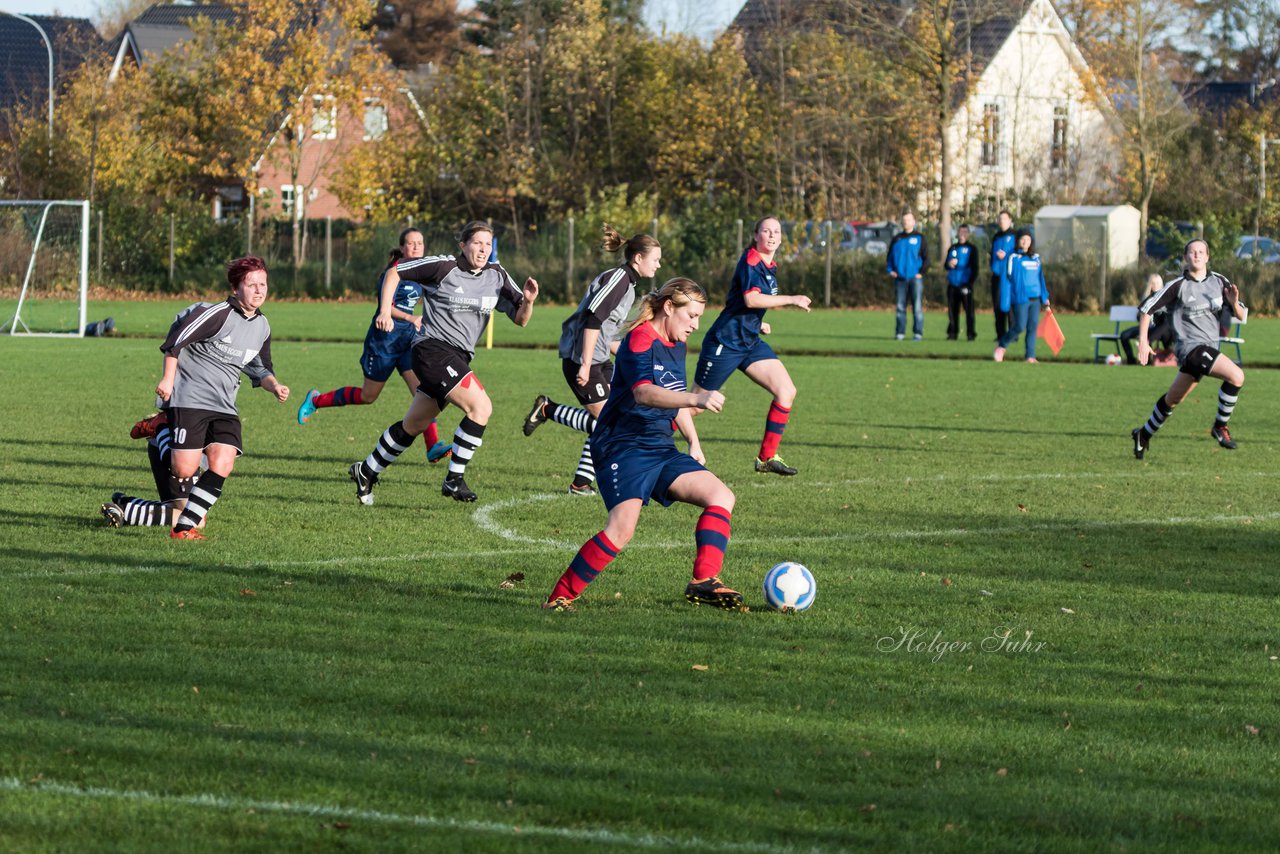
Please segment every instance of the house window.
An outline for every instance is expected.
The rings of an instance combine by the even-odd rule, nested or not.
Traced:
[[[313,96],[312,138],[319,140],[328,140],[335,139],[337,135],[336,105],[331,97],[319,96]]]
[[[984,108],[982,126],[982,147],[981,162],[983,167],[996,167],[1000,165],[999,151],[1000,141],[1000,109],[998,104],[985,104]]]
[[[1063,105],[1054,107],[1052,130],[1051,147],[1050,155],[1051,159],[1051,170],[1061,170],[1067,168],[1068,110],[1067,106]]]
[[[388,129],[388,119],[385,105],[371,100],[366,100],[364,118],[364,141],[381,139],[386,133]]]
[[[304,193],[305,188],[301,185],[282,185],[280,189],[281,207],[286,216],[291,216],[296,219],[303,219]]]

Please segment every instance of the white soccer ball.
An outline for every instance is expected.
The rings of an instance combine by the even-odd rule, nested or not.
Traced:
[[[802,611],[811,607],[816,595],[816,582],[812,573],[804,566],[798,563],[788,561],[776,565],[767,572],[763,584],[763,592],[767,605],[773,609],[783,611]]]
[[[1122,360],[1118,354],[1113,353],[1107,355],[1105,358],[1105,364],[1110,365],[1120,365]]]

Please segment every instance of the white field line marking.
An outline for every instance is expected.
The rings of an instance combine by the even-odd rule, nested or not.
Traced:
[[[1244,524],[1280,520],[1280,511],[1261,514],[1220,515],[1201,517],[1170,517],[1145,519],[1045,522],[983,527],[823,534],[777,532],[766,537],[734,537],[730,544],[755,545],[781,542],[854,542],[946,539],[1060,530],[1103,530],[1126,526],[1151,526],[1216,523],[1227,524]],[[523,504],[562,498],[576,500],[572,496],[555,494],[507,500],[478,508],[474,515],[479,526],[496,537],[520,544],[521,548],[443,552],[424,552],[390,556],[348,557],[301,561],[249,561],[240,566],[225,565],[228,571],[255,569],[296,569],[332,566],[360,566],[391,562],[410,562],[456,558],[499,557],[530,554],[529,545],[560,551],[576,550],[581,543],[525,536],[492,520],[492,512]],[[74,569],[63,571],[45,570],[17,573],[3,577],[20,579],[91,577],[181,571],[181,568],[141,565],[134,567],[109,567]],[[691,539],[674,542],[645,542],[628,544],[627,549],[682,549],[691,546]]]
[[[572,841],[654,848],[692,849],[733,852],[772,852],[790,850],[760,843],[713,842],[695,837],[669,837],[647,834],[629,834],[600,829],[580,829],[535,825],[519,825],[424,815],[401,814],[365,809],[284,801],[262,801],[227,797],[213,794],[181,795],[156,794],[142,790],[121,790],[99,787],[83,787],[44,781],[31,785],[15,778],[0,778],[0,790],[33,793],[46,793],[60,796],[137,802],[149,805],[162,805],[317,817],[419,828],[461,831],[479,834],[500,834],[517,838],[531,836],[558,838]]]

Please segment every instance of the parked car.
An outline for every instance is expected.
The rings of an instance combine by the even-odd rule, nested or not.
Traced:
[[[1235,255],[1239,258],[1255,258],[1264,263],[1280,263],[1280,243],[1271,237],[1247,235],[1240,238],[1235,249]]]

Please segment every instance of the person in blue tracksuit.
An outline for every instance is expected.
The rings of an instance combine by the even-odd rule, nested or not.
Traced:
[[[969,242],[970,228],[962,224],[957,231],[957,242],[949,248],[946,255],[948,310],[947,340],[957,340],[959,329],[959,316],[962,306],[965,313],[967,337],[969,341],[975,340],[973,287],[978,275],[978,250]]]
[[[1034,250],[1034,239],[1026,232],[1018,234],[1016,251],[1007,258],[1007,267],[1000,293],[998,310],[1011,312],[1011,326],[999,342],[994,354],[994,361],[1003,362],[1007,348],[1026,330],[1025,349],[1027,363],[1036,363],[1036,338],[1041,305],[1049,306],[1049,295],[1045,281],[1041,257]]]
[[[895,286],[896,309],[895,338],[900,341],[905,338],[907,298],[911,298],[913,321],[913,341],[921,341],[923,336],[923,276],[928,264],[926,244],[923,235],[916,231],[916,220],[912,213],[908,212],[903,215],[902,222],[904,230],[894,237],[889,246],[887,256],[887,271]]]
[[[1013,228],[1013,219],[1008,210],[1001,210],[998,216],[999,229],[992,239],[990,264],[991,268],[991,292],[997,342],[1004,337],[1010,322],[1008,313],[1000,309],[1000,295],[1002,283],[1007,269],[1008,258],[1016,249],[1016,234]]]

